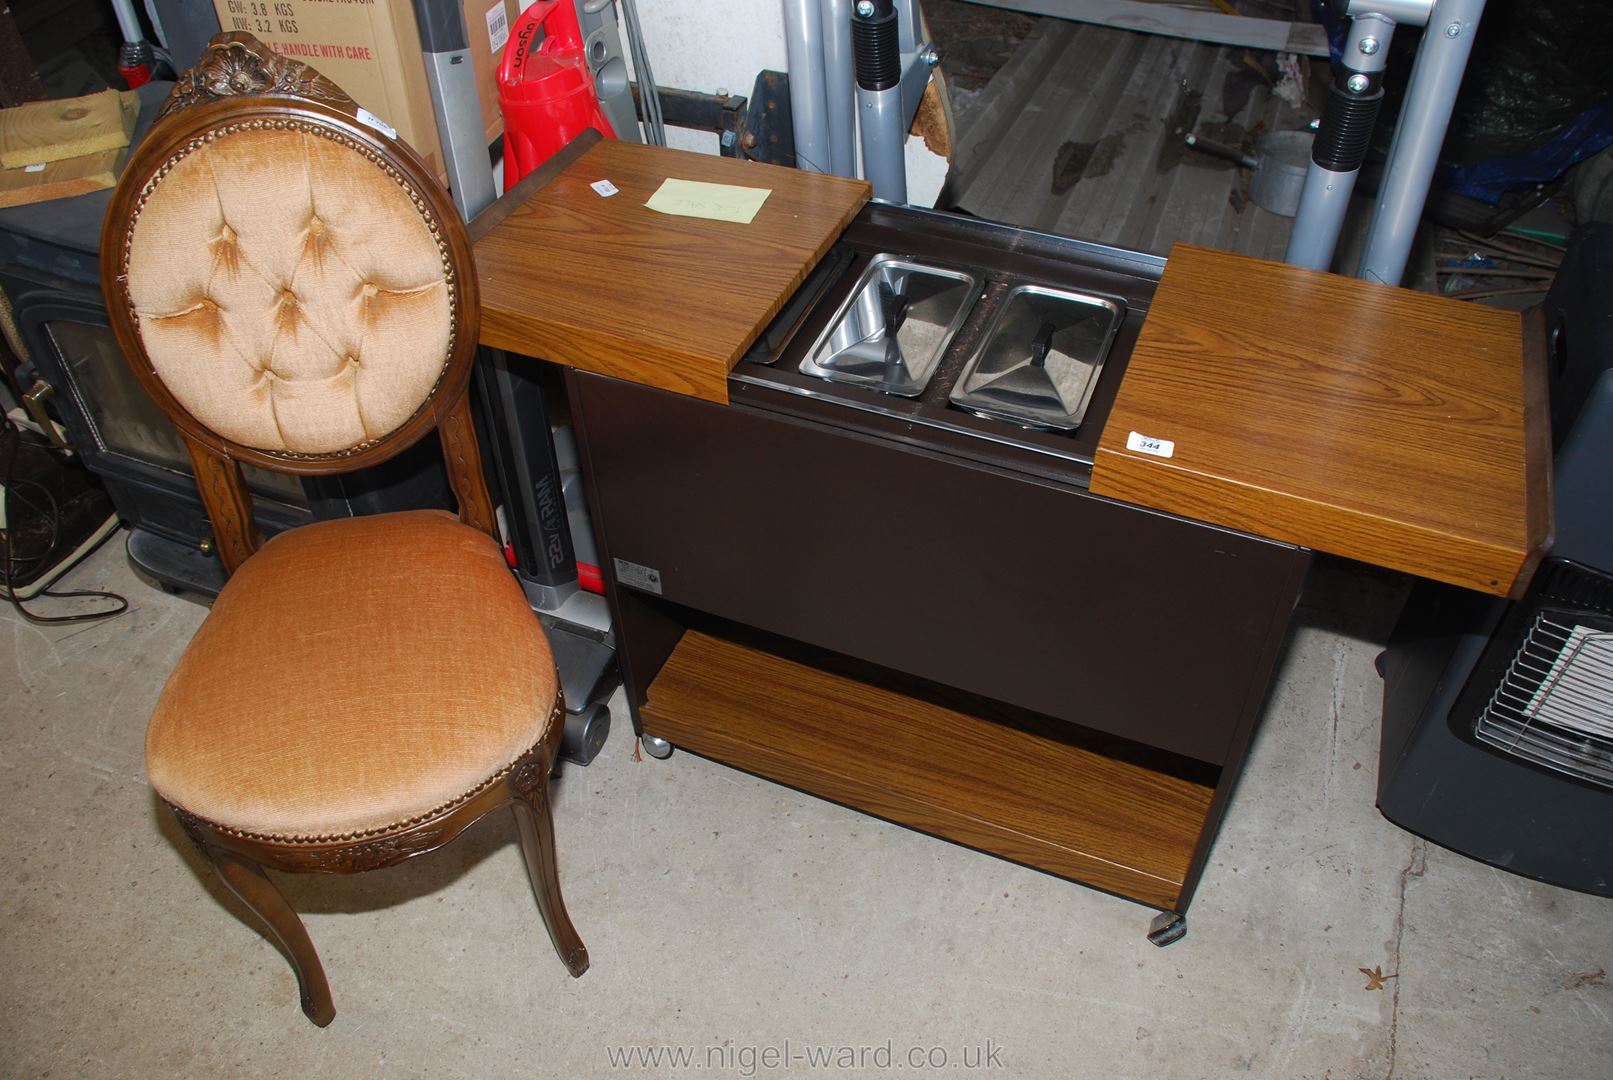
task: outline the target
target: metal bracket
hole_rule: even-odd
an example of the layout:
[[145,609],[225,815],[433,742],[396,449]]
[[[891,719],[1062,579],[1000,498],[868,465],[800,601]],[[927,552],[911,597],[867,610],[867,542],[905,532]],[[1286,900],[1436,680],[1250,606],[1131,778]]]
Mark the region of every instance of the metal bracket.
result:
[[901,100],[903,131],[907,131],[911,127],[934,68],[940,61],[940,55],[933,43],[925,42],[920,48],[911,53],[902,54],[903,68],[901,79]]
[[[720,152],[723,156],[753,160],[793,167],[796,163],[788,75],[784,72],[765,70],[757,74],[752,95],[717,95],[677,89],[658,88],[658,97],[664,121],[668,125],[716,133],[720,141]],[[639,102],[640,88],[636,82],[631,88],[635,104]]]
[[[719,137],[722,157],[744,157],[742,139],[746,126],[746,97],[737,95],[716,95],[678,89],[658,88],[657,93],[664,124],[696,130],[715,132]],[[634,82],[631,87],[635,107],[642,113],[640,84]]]
[[746,119],[746,128],[740,138],[748,159],[790,166],[796,165],[796,157],[789,77],[785,71],[763,70],[756,77]]

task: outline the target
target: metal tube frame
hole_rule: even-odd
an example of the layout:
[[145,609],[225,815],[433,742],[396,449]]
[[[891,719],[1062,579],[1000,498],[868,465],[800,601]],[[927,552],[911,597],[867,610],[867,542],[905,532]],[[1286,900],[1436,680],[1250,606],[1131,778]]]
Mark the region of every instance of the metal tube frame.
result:
[[[1323,149],[1323,140],[1338,133],[1323,128],[1310,161],[1284,260],[1298,266],[1325,271],[1330,270],[1358,174],[1361,160],[1356,156],[1343,168]],[[1353,16],[1339,73],[1331,94],[1346,95],[1351,104],[1376,109],[1376,100],[1381,98],[1381,81],[1396,23],[1383,13],[1369,12]],[[1361,136],[1360,154],[1364,156],[1371,124]],[[1331,108],[1322,121],[1324,127],[1339,117]]]
[[823,57],[829,150],[829,171],[840,176],[853,177],[857,176],[857,121],[854,88],[854,65],[850,34],[850,22],[853,0],[820,0],[823,29]]
[[797,167],[812,172],[828,172],[832,164],[825,79],[825,55],[821,0],[783,0],[789,82]]
[[[1484,0],[1333,0],[1334,9],[1353,20],[1334,95],[1376,95],[1394,24],[1427,25],[1398,121],[1357,276],[1384,284],[1398,285],[1404,272],[1484,6]],[[1360,164],[1358,153],[1343,161],[1328,159],[1323,145],[1337,149],[1337,138],[1324,144],[1329,119],[1360,119],[1352,103],[1324,117],[1285,258],[1288,262],[1314,269],[1329,270]],[[1350,133],[1364,138],[1370,135],[1370,123]]]
[[1390,285],[1399,285],[1415,236],[1486,0],[1435,0],[1426,32],[1416,60],[1386,166],[1384,180],[1372,218],[1357,277]]
[[872,185],[875,198],[892,203],[905,203],[907,199],[905,156],[903,145],[903,113],[900,86],[874,91],[858,87],[856,92],[862,137],[862,154],[865,176]]
[[1369,14],[1378,15],[1401,25],[1421,26],[1427,24],[1436,0],[1342,0],[1334,0],[1333,7],[1341,14],[1353,18]]
[[144,40],[145,35],[132,0],[112,0],[112,4],[124,41],[132,43]]

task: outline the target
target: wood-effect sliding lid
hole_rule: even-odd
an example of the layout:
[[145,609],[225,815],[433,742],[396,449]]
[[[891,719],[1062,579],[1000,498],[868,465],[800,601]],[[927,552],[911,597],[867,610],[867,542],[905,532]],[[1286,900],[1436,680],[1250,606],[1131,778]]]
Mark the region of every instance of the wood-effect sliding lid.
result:
[[[481,343],[723,404],[727,403],[727,374],[869,197],[868,183],[751,162],[604,139],[590,146],[481,237],[474,245],[482,296]],[[768,189],[771,193],[749,224],[661,214],[644,205],[668,178]],[[605,197],[589,185],[604,180],[617,191]]]
[[1550,451],[1542,334],[1516,313],[1217,251],[1178,244],[1171,255],[1098,445],[1091,485],[1093,493],[1494,594],[1517,594],[1548,544],[1551,532]]

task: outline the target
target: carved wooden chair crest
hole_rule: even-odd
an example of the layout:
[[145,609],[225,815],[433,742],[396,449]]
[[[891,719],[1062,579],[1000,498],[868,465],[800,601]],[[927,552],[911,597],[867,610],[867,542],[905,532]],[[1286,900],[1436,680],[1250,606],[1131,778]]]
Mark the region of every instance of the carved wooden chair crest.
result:
[[[216,37],[194,70],[182,77],[122,175],[102,231],[102,280],[118,342],[142,383],[183,433],[229,580],[167,682],[147,730],[150,781],[228,887],[265,922],[294,964],[308,1018],[327,1025],[335,1013],[319,959],[299,918],[263,870],[344,874],[390,865],[440,847],[495,807],[512,805],[541,914],[557,951],[574,976],[589,964],[559,893],[547,786],[565,715],[549,645],[498,547],[466,394],[478,329],[478,291],[469,243],[447,195],[415,153],[380,130],[333,83],[242,33]],[[260,543],[240,465],[310,475],[374,465],[435,431],[439,433],[460,512],[414,511],[315,523]]]

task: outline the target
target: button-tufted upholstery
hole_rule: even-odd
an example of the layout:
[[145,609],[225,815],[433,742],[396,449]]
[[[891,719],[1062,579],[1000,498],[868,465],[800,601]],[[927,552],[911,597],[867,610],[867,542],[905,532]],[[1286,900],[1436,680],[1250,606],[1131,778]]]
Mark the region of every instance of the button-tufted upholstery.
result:
[[407,822],[468,796],[540,742],[557,694],[554,666],[544,634],[494,540],[441,511],[412,511],[311,524],[271,539],[231,577],[171,675],[154,710],[147,736],[147,767],[152,784],[165,801],[211,823],[253,835],[286,838],[344,837]]
[[448,358],[452,323],[444,251],[398,179],[340,138],[311,131],[244,126],[215,133],[178,159],[138,206],[128,247],[128,293],[152,368],[176,399],[200,423],[232,441],[257,449],[298,454],[337,453],[367,444],[399,428],[433,392]]

